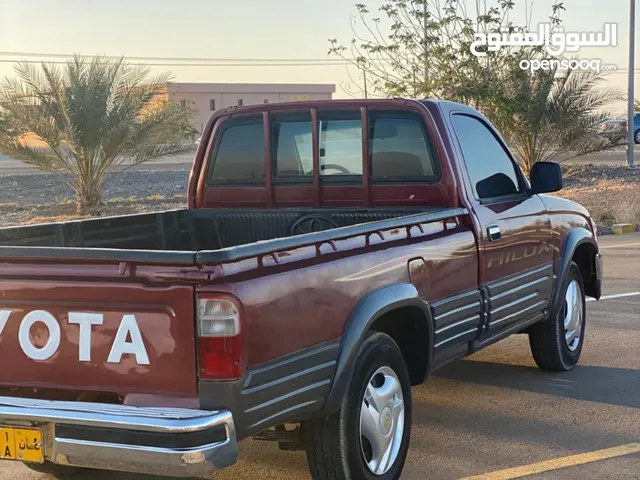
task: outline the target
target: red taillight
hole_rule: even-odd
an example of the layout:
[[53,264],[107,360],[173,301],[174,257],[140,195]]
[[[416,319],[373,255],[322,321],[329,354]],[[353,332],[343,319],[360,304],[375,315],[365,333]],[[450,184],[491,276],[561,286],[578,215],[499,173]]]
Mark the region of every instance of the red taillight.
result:
[[246,368],[246,364],[244,352],[244,332],[241,305],[235,297],[224,295],[198,295],[197,303],[199,374],[201,379],[223,380],[239,378],[243,375]]

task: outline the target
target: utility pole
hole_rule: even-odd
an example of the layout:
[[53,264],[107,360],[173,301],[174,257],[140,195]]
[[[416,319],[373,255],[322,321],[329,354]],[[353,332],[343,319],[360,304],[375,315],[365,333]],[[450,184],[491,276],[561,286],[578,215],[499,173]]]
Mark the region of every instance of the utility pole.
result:
[[429,59],[429,42],[428,19],[428,0],[424,0],[423,22],[424,40],[424,96],[425,98],[429,96],[429,67],[428,63]]
[[363,69],[364,88],[364,91],[365,99],[368,99],[368,92],[367,83],[366,70]]
[[627,128],[628,132],[627,163],[629,167],[634,167],[635,136],[635,128],[634,121],[635,113],[634,108],[635,94],[634,90],[635,76],[635,0],[630,0],[630,29],[629,52],[628,106],[628,117]]

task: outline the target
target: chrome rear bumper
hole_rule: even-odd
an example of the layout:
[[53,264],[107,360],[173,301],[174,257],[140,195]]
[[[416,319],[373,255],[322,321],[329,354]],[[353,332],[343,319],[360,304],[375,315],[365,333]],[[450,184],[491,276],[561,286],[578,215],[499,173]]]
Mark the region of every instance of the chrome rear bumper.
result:
[[8,397],[0,397],[0,425],[37,427],[43,430],[45,458],[57,464],[181,477],[196,476],[229,466],[235,462],[237,457],[237,440],[232,416],[229,411],[205,411],[199,410],[133,406],[40,400]]

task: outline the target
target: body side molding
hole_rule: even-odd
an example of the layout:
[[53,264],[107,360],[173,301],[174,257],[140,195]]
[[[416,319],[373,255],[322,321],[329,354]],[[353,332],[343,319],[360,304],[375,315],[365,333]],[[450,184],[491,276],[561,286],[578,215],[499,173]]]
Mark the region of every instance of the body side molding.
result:
[[198,386],[200,406],[204,410],[214,409],[224,406],[232,412],[238,439],[242,439],[282,422],[304,420],[312,417],[323,407],[338,357],[340,339],[336,338],[251,367],[243,378],[231,381],[201,381]]

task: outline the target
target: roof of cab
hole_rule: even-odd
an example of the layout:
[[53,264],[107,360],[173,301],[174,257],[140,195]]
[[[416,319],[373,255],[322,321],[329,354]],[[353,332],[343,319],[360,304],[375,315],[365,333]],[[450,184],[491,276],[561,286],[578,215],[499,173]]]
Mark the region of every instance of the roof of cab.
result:
[[218,117],[240,113],[244,114],[251,113],[274,112],[281,111],[306,109],[349,108],[359,108],[371,106],[382,107],[386,106],[391,107],[400,105],[419,104],[435,104],[449,109],[457,107],[459,109],[466,109],[471,108],[466,105],[446,100],[434,99],[423,99],[397,98],[373,99],[343,99],[321,100],[311,100],[275,103],[250,105],[244,106],[231,106],[215,111],[211,117]]
[[421,102],[421,100],[410,99],[406,98],[391,98],[387,99],[344,99],[322,100],[311,100],[273,103],[242,106],[231,106],[214,112],[214,116],[222,114],[227,115],[237,113],[250,113],[270,111],[276,111],[297,109],[303,106],[305,109],[318,108],[346,108],[350,107],[359,108],[376,105],[376,106],[406,104],[414,102]]

